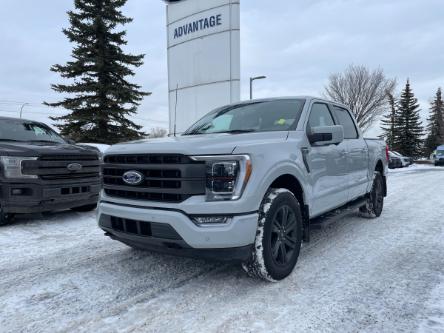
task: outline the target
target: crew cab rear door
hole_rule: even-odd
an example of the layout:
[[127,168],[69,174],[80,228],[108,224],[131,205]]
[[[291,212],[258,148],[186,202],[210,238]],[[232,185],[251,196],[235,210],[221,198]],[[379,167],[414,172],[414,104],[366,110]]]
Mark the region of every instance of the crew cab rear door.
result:
[[[312,216],[321,214],[339,206],[347,202],[349,196],[348,191],[347,156],[347,147],[345,142],[339,144],[311,145],[304,149],[309,171],[308,177],[312,187],[312,201],[310,209]],[[309,135],[311,128],[316,127],[337,125],[328,104],[321,102],[314,101],[310,108],[310,112],[306,126],[307,136]]]
[[358,128],[353,116],[351,114],[347,109],[334,105],[331,106],[333,114],[337,123],[343,126],[344,130],[344,144],[346,145],[348,153],[347,156],[347,168],[349,184],[349,195],[348,202],[366,194],[368,182],[369,168],[369,154],[367,145]]

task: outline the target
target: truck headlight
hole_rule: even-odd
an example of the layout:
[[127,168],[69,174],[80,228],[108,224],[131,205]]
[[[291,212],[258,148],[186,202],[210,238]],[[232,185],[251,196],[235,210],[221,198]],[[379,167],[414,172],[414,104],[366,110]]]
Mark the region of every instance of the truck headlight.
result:
[[36,175],[27,175],[22,173],[22,161],[32,161],[37,160],[37,157],[16,157],[4,156],[0,156],[0,161],[4,174],[5,178],[30,178],[34,179],[39,177]]
[[252,169],[251,158],[247,155],[216,155],[212,156],[192,156],[191,159],[198,161],[206,161],[206,189],[207,201],[237,200],[241,197],[251,175]]

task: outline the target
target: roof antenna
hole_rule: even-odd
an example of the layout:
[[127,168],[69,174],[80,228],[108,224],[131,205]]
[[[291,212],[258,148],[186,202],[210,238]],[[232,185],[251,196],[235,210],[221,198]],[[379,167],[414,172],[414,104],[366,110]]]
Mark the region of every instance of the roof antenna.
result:
[[176,137],[177,129],[177,111],[178,95],[178,90],[179,84],[177,83],[176,89],[175,102],[174,119],[174,137]]

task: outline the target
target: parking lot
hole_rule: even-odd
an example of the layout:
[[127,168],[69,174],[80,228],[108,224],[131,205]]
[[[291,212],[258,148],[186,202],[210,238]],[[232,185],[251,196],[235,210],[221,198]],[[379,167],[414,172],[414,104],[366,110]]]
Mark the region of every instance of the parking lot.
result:
[[389,193],[383,214],[378,220],[369,220],[353,215],[323,229],[314,231],[312,242],[304,246],[296,269],[288,279],[276,284],[270,284],[250,279],[236,266],[136,251],[108,238],[97,228],[94,213],[63,212],[41,216],[25,216],[0,230],[0,332],[52,332],[56,331],[119,332],[143,331],[150,332],[195,332],[199,331],[234,332],[274,331],[307,332],[356,332],[362,330],[369,332],[444,332],[444,229],[443,224],[444,168],[414,167],[392,171],[389,178]]

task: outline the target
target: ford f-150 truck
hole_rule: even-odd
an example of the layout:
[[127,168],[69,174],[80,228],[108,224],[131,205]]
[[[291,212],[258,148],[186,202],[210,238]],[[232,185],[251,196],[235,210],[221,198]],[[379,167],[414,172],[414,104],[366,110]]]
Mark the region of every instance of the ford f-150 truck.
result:
[[26,213],[35,213],[63,209],[72,209],[80,211],[92,210],[96,208],[101,185],[100,172],[100,158],[98,150],[91,147],[70,144],[49,127],[42,123],[28,120],[0,117],[0,225],[8,223],[15,214]]
[[119,144],[109,148],[104,157],[103,180],[104,186],[99,204],[98,225],[112,238],[133,247],[174,254],[241,261],[245,270],[251,275],[270,281],[282,280],[291,273],[297,261],[302,241],[309,241],[310,227],[341,213],[359,209],[364,216],[379,217],[382,211],[384,198],[387,192],[386,179],[388,151],[383,141],[364,139],[351,113],[346,106],[313,97],[293,97],[249,101],[218,108],[201,119],[181,136]]

